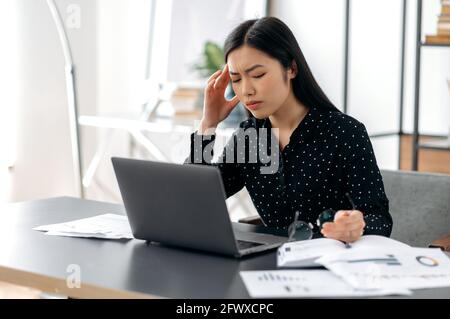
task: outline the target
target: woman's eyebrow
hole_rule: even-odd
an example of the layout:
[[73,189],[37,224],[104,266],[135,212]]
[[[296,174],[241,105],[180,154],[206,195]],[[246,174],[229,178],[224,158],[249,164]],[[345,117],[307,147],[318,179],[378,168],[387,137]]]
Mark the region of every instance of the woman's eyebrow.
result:
[[[245,73],[248,73],[256,69],[256,68],[263,67],[264,67],[264,65],[256,64],[245,70]],[[230,71],[230,75],[239,75],[239,73],[234,72]]]

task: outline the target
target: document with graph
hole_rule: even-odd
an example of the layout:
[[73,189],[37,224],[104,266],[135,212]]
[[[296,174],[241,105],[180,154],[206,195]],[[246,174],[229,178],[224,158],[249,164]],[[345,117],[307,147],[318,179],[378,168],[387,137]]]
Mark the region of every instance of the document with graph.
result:
[[325,270],[275,270],[271,271],[241,271],[240,274],[250,296],[254,298],[265,298],[314,297],[369,297],[389,295],[410,295],[411,291],[402,288],[390,289],[356,289],[329,271]]
[[396,240],[382,236],[374,235],[364,235],[356,242],[351,244],[350,248],[340,241],[328,238],[321,238],[302,241],[288,242],[279,247],[277,254],[277,267],[282,268],[303,268],[316,267],[321,266],[316,261],[319,257],[331,255],[338,253],[346,253],[347,251],[351,251],[355,254],[372,249],[383,248],[408,249],[410,246]]
[[344,280],[354,288],[367,289],[385,288],[389,289],[402,288],[414,289],[444,287],[450,286],[450,260],[439,248],[427,248],[391,249],[387,247],[383,249],[372,249],[365,251],[354,251],[350,250],[337,254],[324,256],[316,261]]

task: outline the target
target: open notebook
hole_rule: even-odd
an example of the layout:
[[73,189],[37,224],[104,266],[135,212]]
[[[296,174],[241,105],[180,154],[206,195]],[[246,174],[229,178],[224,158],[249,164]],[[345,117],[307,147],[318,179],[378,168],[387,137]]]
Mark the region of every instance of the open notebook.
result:
[[356,242],[347,247],[345,243],[337,240],[326,238],[322,238],[303,241],[290,242],[284,244],[278,248],[277,259],[277,266],[281,268],[298,268],[319,267],[323,266],[315,262],[319,258],[331,254],[335,254],[340,251],[345,252],[349,250],[354,250],[355,252],[358,250],[365,251],[369,249],[384,248],[406,249],[411,247],[410,246],[395,240],[386,237],[375,235],[367,235],[362,237]]

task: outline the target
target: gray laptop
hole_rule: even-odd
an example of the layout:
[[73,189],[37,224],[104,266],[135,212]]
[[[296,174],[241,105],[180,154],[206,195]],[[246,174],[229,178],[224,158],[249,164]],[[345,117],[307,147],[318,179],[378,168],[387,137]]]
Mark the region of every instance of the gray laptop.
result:
[[113,157],[112,162],[132,232],[135,238],[163,244],[201,250],[238,257],[275,248],[287,241],[285,231],[277,233],[270,232],[262,233],[258,230],[266,227],[245,225],[231,222],[225,200],[225,194],[219,170],[213,167],[197,165],[182,165]]

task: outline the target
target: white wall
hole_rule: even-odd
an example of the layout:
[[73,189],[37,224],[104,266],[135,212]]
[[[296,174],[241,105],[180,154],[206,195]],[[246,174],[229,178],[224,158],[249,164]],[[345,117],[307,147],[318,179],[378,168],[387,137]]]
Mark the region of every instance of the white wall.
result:
[[343,0],[324,0],[320,1],[300,0],[272,0],[271,15],[279,18],[285,22],[293,32],[296,37],[308,63],[316,79],[331,100],[338,108],[342,109],[342,87],[344,47],[344,30],[343,17],[345,8]]
[[223,45],[227,30],[231,30],[241,19],[240,10],[235,10],[237,15],[233,15],[228,18],[228,12],[233,9],[233,1],[225,1],[191,0],[189,1],[173,1],[171,37],[169,58],[168,79],[171,81],[179,81],[194,80],[199,77],[194,72],[190,70],[190,65],[196,62],[202,51],[205,40],[210,40]]
[[[142,109],[141,98],[146,72],[151,11],[151,0],[97,0],[98,7],[97,24],[97,62],[96,66],[98,91],[97,100],[98,109],[96,113],[103,116],[137,118]],[[88,127],[82,127],[85,131],[98,133],[100,143],[106,139],[111,141],[102,157],[92,183],[87,190],[87,197],[101,200],[118,202],[121,200],[110,159],[111,156],[128,156],[129,135],[123,130],[103,129]]]
[[[64,61],[61,48],[51,16],[44,0],[19,0],[14,2],[15,8],[19,14],[17,20],[18,26],[19,66],[17,70],[19,97],[17,107],[17,132],[16,159],[14,167],[11,172],[12,186],[8,200],[15,201],[63,195],[75,195],[71,155],[69,128],[64,75]],[[66,11],[69,4],[79,4],[81,9],[81,28],[67,30],[73,49],[74,62],[77,66],[78,80],[79,106],[82,113],[95,108],[96,80],[95,65],[96,61],[95,52],[96,48],[94,18],[97,12],[95,2],[88,0],[73,1],[69,0],[59,0],[58,5],[65,18],[69,17]],[[89,154],[89,144],[85,150]]]
[[257,0],[235,0],[231,1],[215,0],[192,0],[188,1],[178,0],[174,0],[172,11],[172,23],[170,37],[170,45],[168,75],[168,81],[193,81],[199,78],[198,74],[190,70],[190,66],[197,61],[203,50],[203,45],[206,40],[214,41],[222,46],[228,33],[236,26],[245,19],[263,15],[263,10],[265,7],[265,1]]
[[16,149],[15,151],[16,137],[14,126],[19,96],[18,87],[18,78],[17,74],[18,64],[17,18],[18,14],[14,0],[6,0],[0,2],[0,37],[3,45],[0,51],[0,89],[2,93],[0,96],[0,188],[0,200],[10,196],[11,174],[8,168],[13,165],[16,158]]
[[97,46],[96,57],[98,61],[96,68],[98,75],[98,105],[99,113],[122,113],[131,112],[138,113],[140,109],[139,101],[135,98],[139,95],[138,89],[142,87],[146,72],[145,66],[147,61],[151,8],[151,0],[136,0],[132,1],[122,0],[96,0],[99,9],[96,17],[97,35]]
[[349,95],[348,113],[363,122],[369,132],[373,134],[398,131],[399,119],[400,70],[401,58],[401,0],[379,0],[375,2],[367,0],[352,1],[351,20]]

